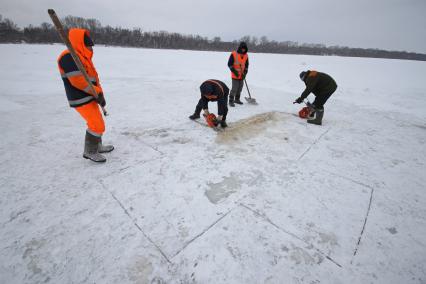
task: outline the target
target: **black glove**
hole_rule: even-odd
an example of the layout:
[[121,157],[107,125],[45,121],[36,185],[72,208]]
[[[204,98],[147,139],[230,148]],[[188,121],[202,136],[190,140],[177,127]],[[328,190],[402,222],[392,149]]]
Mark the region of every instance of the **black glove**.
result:
[[305,100],[301,97],[300,97],[296,99],[295,102],[296,103],[300,104]]
[[98,96],[96,100],[98,104],[102,107],[105,107],[106,105],[106,103],[103,93],[99,93],[101,94],[98,94]]
[[243,78],[244,80],[248,72],[248,69],[245,69],[243,74]]
[[215,127],[217,127],[219,123],[218,119],[216,118],[215,118],[211,121],[213,121]]
[[231,72],[237,77],[239,77],[239,74],[237,70],[233,68],[231,68]]

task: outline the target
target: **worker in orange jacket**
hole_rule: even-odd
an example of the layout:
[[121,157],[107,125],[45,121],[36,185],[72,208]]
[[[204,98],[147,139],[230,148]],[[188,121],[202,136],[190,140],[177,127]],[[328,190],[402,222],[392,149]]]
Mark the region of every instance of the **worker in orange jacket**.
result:
[[228,66],[231,70],[232,84],[232,88],[230,93],[229,104],[231,107],[235,107],[235,103],[241,105],[243,104],[240,99],[241,94],[244,84],[244,80],[248,72],[249,62],[247,53],[248,49],[246,42],[241,42],[237,50],[232,52],[229,58],[228,62]]
[[91,89],[89,86],[82,73],[78,68],[68,50],[63,51],[57,60],[59,69],[64,85],[70,107],[75,108],[77,111],[87,123],[87,127],[83,157],[91,160],[95,162],[105,162],[106,158],[101,153],[111,152],[114,148],[112,145],[102,145],[102,136],[105,131],[105,124],[99,106],[105,107],[106,103],[97,72],[92,61],[94,43],[93,42],[88,31],[84,29],[73,28],[69,32],[69,39],[88,75],[94,87],[96,94],[91,93]]

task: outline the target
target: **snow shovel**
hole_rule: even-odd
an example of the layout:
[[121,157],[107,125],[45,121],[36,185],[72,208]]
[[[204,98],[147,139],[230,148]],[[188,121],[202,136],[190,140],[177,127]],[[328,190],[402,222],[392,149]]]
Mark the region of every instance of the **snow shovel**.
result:
[[252,98],[249,90],[248,85],[245,78],[244,79],[245,85],[247,89],[249,97],[245,97],[246,101],[250,104],[256,105],[259,103],[257,103],[255,98]]

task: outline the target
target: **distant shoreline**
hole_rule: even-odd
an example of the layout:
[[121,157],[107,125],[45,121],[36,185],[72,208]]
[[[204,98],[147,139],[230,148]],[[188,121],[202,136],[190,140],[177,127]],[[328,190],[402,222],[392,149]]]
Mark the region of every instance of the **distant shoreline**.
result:
[[[182,50],[207,51],[229,52],[235,49],[240,41],[245,41],[248,45],[250,53],[284,54],[303,55],[333,56],[371,58],[392,59],[426,61],[426,54],[402,51],[393,51],[369,48],[356,48],[341,46],[327,46],[323,44],[315,44],[301,43],[290,41],[279,42],[269,39],[265,36],[258,38],[257,37],[245,36],[240,39],[231,42],[227,41],[222,41],[220,37],[215,37],[211,39],[197,35],[186,35],[178,33],[172,33],[165,31],[156,31],[150,32],[144,31],[140,28],[128,29],[119,27],[103,26],[97,19],[87,19],[79,17],[67,16],[62,21],[66,29],[72,27],[78,27],[88,29],[96,44],[101,45],[125,47]],[[39,26],[29,26],[21,29],[9,19],[2,19],[0,16],[0,43],[52,44],[61,42],[56,30],[51,23],[43,23]]]

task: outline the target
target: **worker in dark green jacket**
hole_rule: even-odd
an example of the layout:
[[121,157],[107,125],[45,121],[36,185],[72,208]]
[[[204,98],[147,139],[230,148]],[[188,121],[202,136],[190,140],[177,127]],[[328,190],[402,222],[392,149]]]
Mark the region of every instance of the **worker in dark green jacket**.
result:
[[307,122],[313,124],[321,125],[324,112],[324,105],[329,98],[337,89],[337,85],[335,81],[332,77],[325,73],[319,72],[312,70],[308,70],[300,73],[300,79],[306,84],[306,88],[299,98],[294,102],[299,104],[303,102],[305,98],[307,98],[310,93],[313,93],[316,97],[313,104],[308,104],[310,111]]

